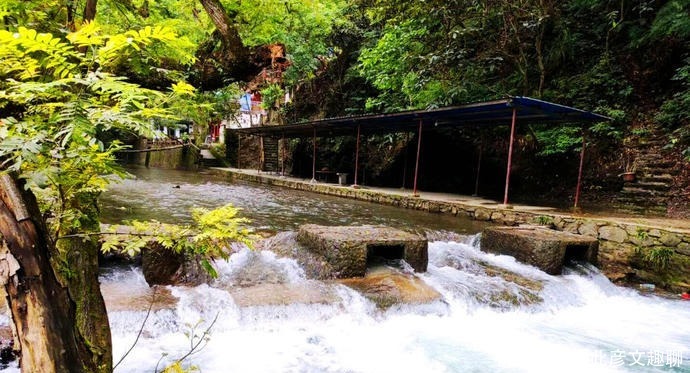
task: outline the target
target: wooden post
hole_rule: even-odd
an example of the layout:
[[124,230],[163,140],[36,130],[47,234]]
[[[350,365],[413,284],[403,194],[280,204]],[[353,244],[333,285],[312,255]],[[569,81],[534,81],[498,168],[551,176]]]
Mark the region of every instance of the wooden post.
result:
[[259,162],[257,170],[257,173],[260,174],[263,168],[264,164],[264,156],[263,141],[264,137],[263,136],[259,136]]
[[421,148],[422,132],[422,128],[423,122],[420,118],[418,128],[418,144],[417,148],[416,161],[414,177],[413,188],[413,197],[419,197],[419,195],[417,191],[417,185],[419,165],[420,153]]
[[516,122],[517,114],[517,108],[513,106],[513,108],[510,137],[508,156],[506,175],[504,196],[503,205],[508,205],[509,184],[510,180],[510,176],[512,164],[512,156],[514,140]]

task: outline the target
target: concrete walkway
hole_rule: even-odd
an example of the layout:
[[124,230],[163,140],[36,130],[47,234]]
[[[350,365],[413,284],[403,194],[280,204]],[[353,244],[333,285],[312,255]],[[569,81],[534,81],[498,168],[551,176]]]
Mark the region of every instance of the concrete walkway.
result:
[[[372,198],[357,198],[359,192],[388,196],[398,199],[405,199],[410,198],[416,201],[437,202],[463,207],[463,210],[487,209],[493,211],[503,211],[509,213],[523,213],[539,217],[547,216],[565,218],[578,218],[637,225],[645,227],[671,231],[690,235],[690,220],[653,217],[622,216],[618,213],[594,212],[581,211],[577,212],[569,212],[552,207],[517,204],[512,204],[507,207],[498,202],[480,197],[446,193],[418,191],[419,197],[413,197],[410,189],[391,188],[360,186],[356,189],[348,185],[340,185],[332,183],[320,182],[313,183],[308,179],[304,179],[247,169],[225,168],[212,168],[217,172],[234,174],[238,179],[274,185],[332,195],[338,195],[351,198],[370,200]],[[414,208],[411,206],[401,206],[399,207]]]

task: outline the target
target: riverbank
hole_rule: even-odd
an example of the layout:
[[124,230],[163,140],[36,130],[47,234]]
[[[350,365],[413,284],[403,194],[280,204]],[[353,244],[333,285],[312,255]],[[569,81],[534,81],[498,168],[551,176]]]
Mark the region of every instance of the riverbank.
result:
[[229,168],[212,168],[210,172],[234,180],[239,180],[300,190],[411,209],[460,217],[506,225],[531,224],[547,225],[555,229],[597,238],[600,242],[598,266],[612,281],[623,284],[650,282],[674,292],[690,289],[690,221],[658,218],[637,218],[588,214],[587,212],[570,213],[547,207],[520,205],[505,206],[497,202],[477,197],[420,191],[418,197],[412,196],[411,190],[371,187],[352,187],[288,177],[249,170]]

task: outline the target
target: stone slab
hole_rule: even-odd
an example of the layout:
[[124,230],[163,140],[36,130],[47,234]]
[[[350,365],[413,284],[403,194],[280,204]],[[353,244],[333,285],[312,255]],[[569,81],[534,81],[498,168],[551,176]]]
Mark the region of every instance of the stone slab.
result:
[[486,252],[510,255],[515,257],[518,261],[535,266],[550,274],[560,274],[566,257],[566,253],[596,265],[598,250],[598,240],[594,238],[540,227],[521,227],[493,227],[487,228],[483,231],[481,241],[481,250]]
[[428,264],[428,244],[426,239],[417,235],[393,228],[377,226],[323,226],[310,224],[301,226],[297,235],[297,241],[308,249],[318,253],[324,257],[333,268],[336,278],[360,277],[365,275],[367,267],[367,259],[373,248],[383,253],[387,250],[394,251],[399,250],[402,246],[402,258],[417,272],[425,272]]

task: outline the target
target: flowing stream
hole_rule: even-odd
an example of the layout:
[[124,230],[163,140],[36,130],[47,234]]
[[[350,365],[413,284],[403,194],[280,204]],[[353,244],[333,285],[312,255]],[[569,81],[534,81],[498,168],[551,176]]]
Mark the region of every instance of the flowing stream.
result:
[[[302,223],[333,225],[382,224],[425,233],[430,240],[428,272],[415,275],[442,296],[430,303],[395,305],[382,310],[360,293],[336,281],[319,281],[306,278],[303,270],[293,259],[280,258],[272,252],[238,248],[229,261],[217,263],[219,276],[212,284],[195,287],[148,287],[139,268],[129,265],[106,268],[100,278],[112,328],[115,362],[126,352],[141,333],[136,345],[115,372],[152,372],[191,352],[183,363],[207,372],[690,372],[690,302],[666,299],[613,285],[592,265],[574,263],[560,276],[551,276],[535,268],[515,262],[513,257],[482,253],[478,248],[480,224],[467,220],[249,184],[232,184],[212,177],[192,173],[150,170],[133,170],[138,177],[115,186],[104,198],[102,209],[110,224],[133,218],[154,218],[167,222],[188,222],[189,207],[216,207],[231,202],[240,207],[256,229],[278,234],[268,239],[274,245],[296,245],[292,232]],[[191,348],[202,339],[198,349]]]
[[[426,304],[395,306],[383,311],[357,292],[335,282],[322,282],[305,279],[301,270],[292,260],[278,258],[270,253],[241,250],[220,266],[220,277],[215,283],[192,288],[171,287],[164,308],[151,312],[137,346],[117,370],[124,372],[153,372],[158,361],[186,355],[190,348],[190,335],[200,335],[212,324],[208,344],[188,360],[205,372],[625,372],[689,372],[688,360],[690,304],[643,295],[631,290],[614,286],[593,267],[581,265],[562,276],[550,276],[534,268],[517,263],[510,257],[484,254],[470,243],[437,241],[430,243],[429,271],[418,276],[442,294],[442,300]],[[517,294],[526,289],[499,277],[482,274],[474,268],[488,263],[544,285],[537,293],[544,301],[523,305],[491,300],[491,289]],[[146,314],[145,309],[124,309],[109,312],[116,356],[121,356],[135,339]],[[103,288],[115,287],[127,289],[127,299],[149,297],[151,292],[138,269],[130,268],[103,274]],[[248,266],[258,266],[267,272],[279,275],[278,286],[263,287],[261,281],[243,289],[237,274]],[[260,291],[282,291],[285,295],[278,304],[248,305],[241,291],[252,288],[254,298],[265,299]],[[117,297],[104,290],[109,308],[116,307]],[[298,302],[291,303],[291,288],[298,292]]]

